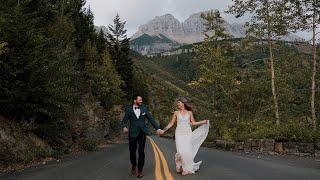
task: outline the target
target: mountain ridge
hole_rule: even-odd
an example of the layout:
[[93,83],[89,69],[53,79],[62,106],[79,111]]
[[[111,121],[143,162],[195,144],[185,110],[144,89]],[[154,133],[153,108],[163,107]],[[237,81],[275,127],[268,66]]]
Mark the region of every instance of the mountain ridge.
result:
[[[165,14],[161,16],[156,16],[144,24],[140,25],[136,33],[133,34],[130,38],[130,45],[131,49],[136,51],[144,55],[151,54],[155,54],[170,51],[184,45],[192,44],[202,42],[205,37],[203,33],[205,27],[203,24],[204,20],[200,17],[201,13],[206,13],[211,11],[203,11],[191,14],[189,17],[181,22],[171,14]],[[224,23],[223,25],[229,33],[231,35],[235,38],[242,38],[246,36],[246,29],[244,23],[240,23],[236,22],[230,23],[224,19]],[[281,37],[281,40],[290,41],[302,41],[302,38],[294,34],[289,34],[289,35]],[[103,26],[95,26],[96,30],[100,31],[101,28],[105,33],[109,32],[107,28]]]
[[[190,44],[200,42],[205,38],[203,32],[205,28],[203,24],[204,21],[200,18],[201,13],[206,13],[210,11],[203,11],[201,12],[191,14],[188,18],[181,22],[177,19],[171,14],[166,14],[161,16],[157,16],[149,21],[145,24],[139,26],[138,31],[132,35],[131,39],[135,39],[142,35],[142,34],[155,35],[159,33],[163,34],[169,38],[174,40],[182,44]],[[233,22],[235,23],[230,24],[226,19],[224,25],[231,35],[232,34],[236,38],[240,37],[244,37],[245,33],[244,26],[239,23]]]

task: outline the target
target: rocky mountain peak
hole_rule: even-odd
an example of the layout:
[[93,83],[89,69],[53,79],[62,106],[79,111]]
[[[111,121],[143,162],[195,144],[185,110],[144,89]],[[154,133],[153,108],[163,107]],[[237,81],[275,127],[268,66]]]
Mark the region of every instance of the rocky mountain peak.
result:
[[[138,30],[132,37],[132,40],[144,34],[153,35],[160,34],[160,33],[164,35],[173,40],[183,44],[189,44],[198,42],[203,41],[204,37],[202,33],[204,29],[203,21],[200,17],[201,13],[210,12],[208,11],[201,12],[195,13],[189,16],[185,21],[181,22],[172,15],[170,14],[166,14],[162,16],[157,16],[146,24],[140,26]],[[228,30],[233,30],[230,24],[226,23],[226,26]],[[240,36],[238,30],[235,34],[237,37]],[[237,29],[241,25],[237,24]],[[233,31],[229,33],[234,33]]]
[[160,16],[156,16],[155,19],[175,19],[175,17],[171,14],[167,13],[169,14],[167,14]]

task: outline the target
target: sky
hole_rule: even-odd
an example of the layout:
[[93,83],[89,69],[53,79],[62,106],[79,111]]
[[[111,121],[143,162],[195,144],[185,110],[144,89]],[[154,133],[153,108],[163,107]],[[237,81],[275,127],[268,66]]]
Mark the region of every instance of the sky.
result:
[[[217,9],[223,12],[229,8],[227,7],[233,5],[232,0],[87,0],[86,7],[90,7],[94,14],[95,18],[94,23],[99,26],[107,26],[112,23],[113,18],[118,12],[123,21],[127,22],[125,27],[127,31],[129,37],[133,35],[137,31],[139,26],[145,24],[156,16],[159,16],[167,14],[171,14],[181,22],[188,18],[192,14],[212,9]],[[237,19],[232,15],[222,13],[222,17],[223,17],[230,23],[237,22],[242,23],[248,19],[244,18]],[[306,39],[310,39],[310,33],[300,32],[296,34]]]
[[[118,13],[123,20],[127,21],[126,26],[128,31],[128,35],[130,36],[137,31],[139,26],[145,24],[156,16],[160,16],[166,14],[171,14],[181,22],[188,18],[191,14],[196,13],[207,10],[213,9],[217,9],[222,12],[228,9],[228,6],[232,4],[232,0],[87,0],[86,7],[90,7],[94,14],[95,18],[95,25],[102,26],[102,25],[106,26],[111,23],[114,16]],[[242,19],[237,19],[230,15],[223,14],[222,16],[230,22],[238,22],[245,21]]]

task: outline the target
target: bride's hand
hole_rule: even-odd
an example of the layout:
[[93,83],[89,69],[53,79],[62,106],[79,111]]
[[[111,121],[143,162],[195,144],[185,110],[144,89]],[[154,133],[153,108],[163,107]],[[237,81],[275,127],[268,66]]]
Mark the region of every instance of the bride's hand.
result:
[[203,124],[208,124],[209,120],[205,120],[204,119]]

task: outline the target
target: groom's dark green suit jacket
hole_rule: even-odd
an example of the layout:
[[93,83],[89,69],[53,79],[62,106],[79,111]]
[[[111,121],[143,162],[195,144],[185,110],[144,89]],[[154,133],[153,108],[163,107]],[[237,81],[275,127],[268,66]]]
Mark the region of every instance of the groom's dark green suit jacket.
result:
[[[145,105],[143,105],[139,106],[141,112],[139,118],[135,115],[132,104],[131,106],[128,107],[125,112],[125,115],[122,121],[122,125],[123,129],[124,127],[128,128],[129,130],[129,137],[138,137],[139,133],[140,129],[141,130],[147,134],[149,134],[149,131],[146,124],[146,119],[150,122],[153,127],[157,130],[159,129],[159,126],[154,119],[150,113]],[[128,127],[128,121],[130,125],[129,128]]]

